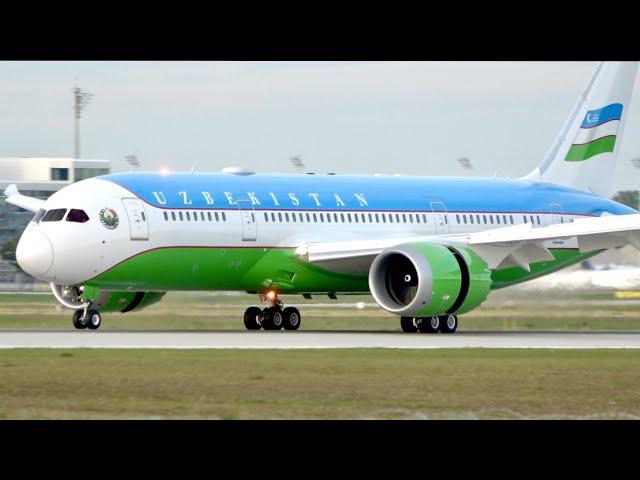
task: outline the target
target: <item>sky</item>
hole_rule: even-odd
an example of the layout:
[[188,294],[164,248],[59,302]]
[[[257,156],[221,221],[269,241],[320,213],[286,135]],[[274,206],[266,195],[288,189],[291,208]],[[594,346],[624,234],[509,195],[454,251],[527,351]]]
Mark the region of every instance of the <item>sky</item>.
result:
[[[73,85],[95,94],[81,120],[82,158],[111,159],[113,171],[127,171],[124,156],[136,153],[144,171],[167,167],[174,170],[218,171],[227,166],[241,166],[260,172],[295,172],[289,158],[299,154],[309,171],[349,174],[397,173],[419,175],[448,175],[521,177],[540,164],[598,63],[594,62],[0,62],[0,157],[25,156],[73,156]],[[636,78],[636,94],[630,107],[616,174],[615,189],[640,189],[640,174],[629,161],[640,154],[640,80]],[[456,160],[462,157],[470,158],[474,171],[465,171]]]

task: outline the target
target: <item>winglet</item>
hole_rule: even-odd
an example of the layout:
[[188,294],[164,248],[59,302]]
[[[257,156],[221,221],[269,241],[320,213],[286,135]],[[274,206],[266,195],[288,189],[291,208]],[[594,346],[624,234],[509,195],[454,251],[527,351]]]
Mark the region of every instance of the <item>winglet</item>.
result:
[[15,184],[10,184],[5,188],[4,193],[6,197],[6,202],[24,209],[29,211],[36,212],[45,204],[44,200],[26,196],[21,194]]

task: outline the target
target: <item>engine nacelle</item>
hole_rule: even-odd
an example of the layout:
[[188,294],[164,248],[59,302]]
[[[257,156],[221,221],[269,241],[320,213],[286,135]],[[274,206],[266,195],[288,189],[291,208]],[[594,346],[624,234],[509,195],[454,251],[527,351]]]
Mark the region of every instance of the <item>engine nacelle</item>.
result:
[[95,308],[102,312],[120,312],[125,313],[131,311],[137,311],[161,300],[167,292],[141,292],[129,291],[123,292],[102,290],[96,287],[84,286],[64,286],[51,283],[51,287],[52,291],[57,300],[65,307],[73,309],[83,309],[86,302],[91,302]]
[[369,285],[371,293],[378,304],[387,311],[401,316],[418,317],[425,317],[434,315],[459,314],[469,311],[478,306],[487,298],[491,285],[491,271],[484,260],[471,250],[466,248],[454,248],[448,245],[420,243],[409,243],[387,249],[378,255],[372,264],[369,273]]

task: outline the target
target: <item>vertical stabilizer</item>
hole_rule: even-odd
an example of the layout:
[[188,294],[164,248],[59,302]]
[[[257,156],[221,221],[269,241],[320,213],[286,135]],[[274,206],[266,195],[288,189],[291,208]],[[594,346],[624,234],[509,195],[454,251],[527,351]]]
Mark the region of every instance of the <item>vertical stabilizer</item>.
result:
[[569,187],[592,192],[605,197],[611,196],[617,156],[620,146],[635,80],[638,62],[603,62],[597,68],[591,80],[572,111],[542,164],[525,178]]

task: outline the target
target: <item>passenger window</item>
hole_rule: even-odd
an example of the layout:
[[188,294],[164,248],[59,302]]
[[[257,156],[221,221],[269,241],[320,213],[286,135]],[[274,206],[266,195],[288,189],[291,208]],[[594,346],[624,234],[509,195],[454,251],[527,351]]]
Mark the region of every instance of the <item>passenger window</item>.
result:
[[316,223],[317,223],[317,218],[316,213],[313,213],[313,222]]
[[396,223],[400,223],[400,218],[399,214],[396,213]]
[[39,222],[46,212],[46,210],[40,208],[32,220],[34,222]]
[[373,218],[371,213],[368,214],[369,222],[369,223],[373,223]]
[[470,215],[470,223],[473,224],[474,222],[474,220],[473,215]]
[[297,218],[295,213],[296,212],[292,213],[291,218],[292,216],[292,220],[295,224],[297,222],[296,218]]
[[391,213],[389,216],[389,223],[393,223],[393,216]]
[[338,214],[336,213],[334,213],[334,223],[338,223]]
[[[211,212],[209,212],[211,211],[207,212],[208,221],[210,221],[211,223],[212,219]],[[266,217],[266,212],[265,215]]]
[[143,212],[141,212],[142,220],[145,221],[146,221],[145,213]]
[[419,225],[420,221],[420,217],[419,214],[416,214],[415,220],[416,218],[416,223],[418,223]]
[[201,216],[201,221],[205,221],[205,219],[204,212],[200,212]]
[[357,212],[355,215],[354,213],[354,217],[355,223],[359,223],[358,216]]
[[225,212],[223,212],[221,213],[222,219],[225,223],[226,221],[226,216]]
[[42,219],[43,222],[53,222],[62,220],[66,212],[66,209],[54,209],[46,212]]
[[324,223],[324,217],[323,213],[321,213],[319,214],[320,220],[321,221],[319,222]]
[[178,213],[180,221],[183,221],[183,214],[181,211],[179,212]]
[[185,212],[187,222],[188,221],[190,221],[191,220],[190,215],[191,214],[187,211],[188,212]]
[[306,213],[306,217],[307,223],[311,223],[311,221],[310,214],[308,213]]
[[193,219],[194,221],[198,221],[198,212],[193,212]]
[[[84,223],[88,221],[89,219],[88,215],[82,210],[76,209],[71,209],[68,214],[66,220],[66,221],[80,223]],[[167,215],[165,211],[165,219]]]
[[163,214],[165,221],[168,221],[168,214],[167,212],[163,212]]
[[268,216],[266,212],[264,212],[264,216],[265,222],[269,223],[268,222]]
[[500,224],[500,216],[498,215],[497,214],[496,219],[497,224]]
[[304,223],[304,216],[302,212],[300,212],[299,215],[299,219],[300,223]]
[[175,212],[172,211],[171,214],[172,220],[175,221],[176,221],[176,216]]
[[289,217],[288,212],[285,212],[285,219],[288,224],[289,222]]
[[282,222],[282,213],[280,212],[278,212],[278,221],[281,222]]
[[486,215],[483,215],[483,223],[486,224],[487,224],[487,219]]

